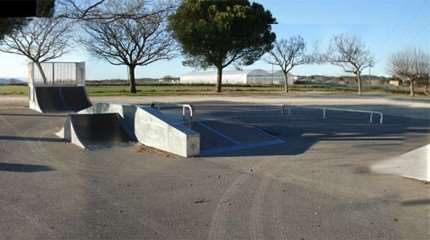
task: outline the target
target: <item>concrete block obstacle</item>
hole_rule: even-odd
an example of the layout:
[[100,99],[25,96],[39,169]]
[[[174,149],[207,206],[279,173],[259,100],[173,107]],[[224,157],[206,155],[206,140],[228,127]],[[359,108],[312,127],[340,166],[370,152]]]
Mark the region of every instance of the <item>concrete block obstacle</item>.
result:
[[[70,114],[63,129],[58,135],[83,148],[91,145],[113,144],[125,141],[136,141],[147,146],[185,157],[218,155],[238,151],[256,151],[260,148],[280,144],[285,144],[285,141],[258,128],[242,122],[229,122],[221,120],[192,119],[192,106],[188,105],[156,106],[135,105],[104,103],[96,103],[90,107],[80,111],[76,114]],[[121,129],[129,138],[121,138],[119,132],[110,133],[111,129]],[[182,117],[171,113],[175,109],[182,108]],[[106,136],[98,135],[93,131],[105,132]],[[188,119],[185,111],[190,107]],[[112,120],[113,116],[117,116],[116,121]],[[96,130],[88,128],[92,125]]]
[[200,152],[200,134],[186,126],[185,122],[178,122],[166,116],[156,109],[148,107],[138,107],[136,112],[135,123],[135,133],[137,138],[140,143],[185,157],[199,156]]
[[428,144],[391,159],[384,160],[371,166],[371,170],[376,173],[396,175],[419,180],[421,181],[430,182],[430,144]]
[[[199,134],[191,129],[187,128],[183,122],[178,122],[166,115],[153,108],[139,105],[112,104],[110,103],[97,103],[86,109],[80,111],[76,114],[70,114],[65,123],[64,127],[57,135],[83,148],[87,148],[88,144],[96,145],[113,144],[124,141],[131,141],[135,140],[148,146],[185,157],[190,157],[199,155],[200,145],[200,138]],[[118,132],[114,133],[110,133],[108,128],[112,128],[119,129],[119,126],[129,138],[121,138]],[[87,128],[87,126],[92,126],[102,132],[107,131],[107,136],[98,135],[94,133],[92,129]],[[112,121],[112,114],[118,116],[116,121]],[[110,122],[110,124],[103,124],[104,120]],[[107,115],[99,118],[98,115]],[[96,126],[98,121],[101,126]]]
[[[238,151],[256,151],[260,148],[280,144],[285,144],[285,141],[258,128],[241,122],[228,122],[220,120],[192,119],[192,106],[188,105],[154,106],[135,105],[104,103],[96,103],[90,107],[80,111],[76,114],[70,114],[62,130],[57,135],[83,148],[88,148],[87,145],[94,145],[112,144],[123,141],[136,141],[147,146],[185,157],[218,155]],[[182,107],[182,117],[171,113],[162,111],[162,109],[177,109]],[[111,133],[109,129],[120,129],[125,132],[128,138],[117,137],[120,133]],[[113,114],[118,117],[116,121],[112,123],[112,116],[96,117],[101,114]],[[96,134],[92,131],[107,131],[105,136]],[[94,126],[96,130],[90,129],[86,126]],[[96,121],[100,121],[100,126],[96,126]],[[189,108],[189,117],[185,111]],[[105,125],[104,120],[111,123]]]
[[83,62],[76,63],[68,62],[47,62],[40,65],[46,78],[43,78],[41,70],[32,63],[29,64],[29,108],[39,112],[46,113],[75,112],[89,107],[92,105],[85,91],[85,63]]

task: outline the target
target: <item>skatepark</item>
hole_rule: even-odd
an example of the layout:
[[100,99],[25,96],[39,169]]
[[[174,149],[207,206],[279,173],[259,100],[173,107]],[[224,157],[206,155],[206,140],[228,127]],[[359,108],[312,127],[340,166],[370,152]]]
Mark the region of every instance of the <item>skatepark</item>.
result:
[[88,99],[92,106],[76,111],[41,113],[29,109],[29,99],[3,97],[0,109],[0,150],[3,159],[0,163],[2,198],[0,231],[4,238],[24,239],[33,238],[56,239],[214,239],[428,239],[429,186],[424,181],[401,175],[401,171],[390,171],[390,167],[398,170],[395,160],[409,152],[427,145],[430,126],[428,120],[430,109],[427,103],[376,98],[330,97],[201,97],[181,97],[102,97]]
[[242,1],[220,0],[0,0],[0,81],[0,240],[430,240],[430,48],[429,1],[292,1],[256,0]]

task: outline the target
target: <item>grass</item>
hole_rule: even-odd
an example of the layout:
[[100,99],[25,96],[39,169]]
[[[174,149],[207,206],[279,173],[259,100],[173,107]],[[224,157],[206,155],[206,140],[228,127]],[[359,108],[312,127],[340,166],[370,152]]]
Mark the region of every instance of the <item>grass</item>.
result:
[[[137,87],[137,94],[130,94],[128,85],[102,85],[88,84],[86,90],[89,96],[161,96],[194,95],[213,95],[215,94],[213,85],[189,85],[155,84],[141,85]],[[249,95],[279,95],[283,93],[283,86],[257,86],[245,85],[241,86],[233,85],[224,85],[222,95],[244,96]],[[298,84],[290,86],[290,91],[293,93],[322,93],[345,94],[352,94],[356,93],[356,88],[353,86],[340,85],[306,84]],[[21,85],[0,85],[0,95],[19,95],[24,96],[28,94],[28,87]],[[391,89],[380,87],[368,86],[364,88],[364,93],[381,93],[398,95],[399,94],[408,94],[407,90],[395,88]]]
[[27,86],[19,85],[0,85],[0,95],[13,95],[24,96],[28,95],[28,88]]

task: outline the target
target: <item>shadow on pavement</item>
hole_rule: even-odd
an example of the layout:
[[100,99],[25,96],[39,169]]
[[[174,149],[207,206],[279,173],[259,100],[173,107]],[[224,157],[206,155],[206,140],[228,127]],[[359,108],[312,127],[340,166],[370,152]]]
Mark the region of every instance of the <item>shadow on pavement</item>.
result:
[[1,163],[0,161],[0,171],[19,172],[30,172],[28,173],[35,172],[50,171],[54,170],[54,169],[48,166],[43,165],[27,164],[19,164],[5,163]]
[[29,114],[11,113],[0,113],[0,116],[21,117],[59,117],[63,118],[67,116],[67,114],[53,114],[39,113]]
[[0,136],[0,141],[4,140],[7,141],[31,141],[48,142],[65,142],[65,140],[64,139],[56,138],[38,137],[30,137],[12,136]]
[[[370,124],[368,114],[352,112],[331,112],[327,119],[322,119],[321,110],[309,109],[297,107],[293,110],[293,114],[289,116],[281,116],[280,106],[270,105],[236,104],[219,104],[195,105],[200,119],[211,119],[218,124],[212,124],[212,128],[231,138],[231,145],[235,144],[234,140],[240,139],[237,150],[233,147],[229,148],[233,151],[205,151],[212,154],[203,154],[207,157],[216,156],[259,156],[282,155],[295,155],[304,153],[315,144],[321,141],[339,142],[348,141],[353,141],[357,144],[365,144],[370,147],[393,146],[400,145],[406,138],[418,136],[425,137],[430,131],[430,123],[428,119],[418,119],[412,118],[411,113],[407,112],[402,115],[390,115],[395,110],[403,109],[382,105],[372,105],[370,109],[366,109],[361,105],[350,105],[346,108],[379,111],[384,112],[384,123],[380,124],[377,118]],[[257,144],[259,139],[254,132],[241,130],[245,126],[259,129],[276,138],[283,140],[286,143],[240,149],[241,139],[254,139]],[[206,131],[199,131],[203,138],[215,139]],[[238,126],[223,129],[222,125],[227,123]]]
[[409,206],[426,205],[430,205],[430,199],[418,199],[414,200],[410,200],[402,202],[402,206]]

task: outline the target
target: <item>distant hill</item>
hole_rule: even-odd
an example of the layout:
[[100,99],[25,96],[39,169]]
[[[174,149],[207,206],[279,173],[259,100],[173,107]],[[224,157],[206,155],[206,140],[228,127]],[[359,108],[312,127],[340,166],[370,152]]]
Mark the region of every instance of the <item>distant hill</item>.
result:
[[27,84],[26,81],[20,79],[12,78],[0,78],[0,85],[25,85]]

